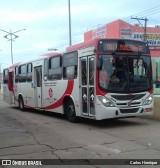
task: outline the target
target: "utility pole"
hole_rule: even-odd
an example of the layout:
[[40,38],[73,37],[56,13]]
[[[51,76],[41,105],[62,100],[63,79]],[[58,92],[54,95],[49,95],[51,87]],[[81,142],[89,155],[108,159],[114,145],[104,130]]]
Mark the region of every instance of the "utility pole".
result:
[[[147,18],[143,18],[131,17],[131,19],[135,19],[138,20],[139,24],[143,27],[144,31],[144,41],[147,41],[146,35],[147,33],[147,23],[148,19]],[[144,20],[145,21],[145,25],[143,26],[141,22],[140,21],[140,20]]]
[[69,19],[69,45],[71,46],[72,45],[71,34],[71,18],[70,5],[70,0],[68,0],[68,5]]

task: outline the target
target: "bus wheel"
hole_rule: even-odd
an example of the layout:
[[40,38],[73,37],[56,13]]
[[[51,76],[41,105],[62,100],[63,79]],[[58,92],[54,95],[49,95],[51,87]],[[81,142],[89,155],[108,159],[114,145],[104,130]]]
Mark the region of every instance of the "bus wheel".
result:
[[77,119],[74,105],[72,100],[68,100],[66,103],[66,107],[65,105],[66,109],[65,107],[66,115],[67,119],[71,122],[73,123],[77,122]]
[[24,109],[24,102],[22,96],[20,96],[19,99],[19,108],[22,112]]

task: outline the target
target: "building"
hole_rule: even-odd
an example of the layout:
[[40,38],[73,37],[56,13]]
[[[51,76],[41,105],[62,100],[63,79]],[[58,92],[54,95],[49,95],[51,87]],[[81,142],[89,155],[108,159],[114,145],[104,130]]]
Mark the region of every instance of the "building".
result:
[[[120,19],[109,23],[105,25],[92,30],[88,31],[84,33],[84,41],[87,41],[98,37],[105,38],[122,38],[133,39],[144,40],[144,28],[140,26],[142,25],[137,24],[133,25],[128,23]],[[150,47],[150,51],[152,59],[153,75],[153,82],[155,82],[154,87],[154,93],[156,94],[160,94],[160,26],[156,25],[155,27],[147,27],[146,30],[146,39]]]

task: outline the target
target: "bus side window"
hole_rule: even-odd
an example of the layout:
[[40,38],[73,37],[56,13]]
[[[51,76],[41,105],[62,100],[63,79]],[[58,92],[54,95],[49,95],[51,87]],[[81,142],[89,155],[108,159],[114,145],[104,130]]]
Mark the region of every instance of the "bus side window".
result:
[[18,83],[18,76],[19,78],[18,73],[18,67],[15,67],[15,83]]
[[63,78],[66,79],[73,79],[77,78],[77,71],[78,57],[78,53],[76,52],[70,52],[72,53],[68,53],[64,54],[63,59]]
[[6,84],[8,83],[9,78],[9,74],[8,69],[4,69],[3,74],[3,83]]
[[21,83],[26,82],[26,76],[27,78],[26,73],[26,64],[19,66],[19,82]]
[[45,59],[44,62],[44,81],[47,81],[48,79],[48,59]]
[[61,60],[61,56],[57,56],[57,57],[50,58],[49,61],[49,75],[48,76],[49,80],[60,80],[62,77],[62,73]]
[[27,64],[27,82],[32,82],[32,63],[28,63],[30,64]]

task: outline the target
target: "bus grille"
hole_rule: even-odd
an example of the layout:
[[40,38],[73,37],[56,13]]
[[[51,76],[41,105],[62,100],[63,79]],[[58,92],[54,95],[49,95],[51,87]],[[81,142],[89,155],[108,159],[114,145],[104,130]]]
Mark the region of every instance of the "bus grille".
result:
[[139,94],[137,95],[111,95],[114,99],[123,101],[124,100],[132,100],[132,99],[136,100],[140,99],[146,95],[144,94]]
[[134,113],[138,112],[139,108],[134,108],[130,109],[120,109],[120,111],[122,114],[129,113]]

